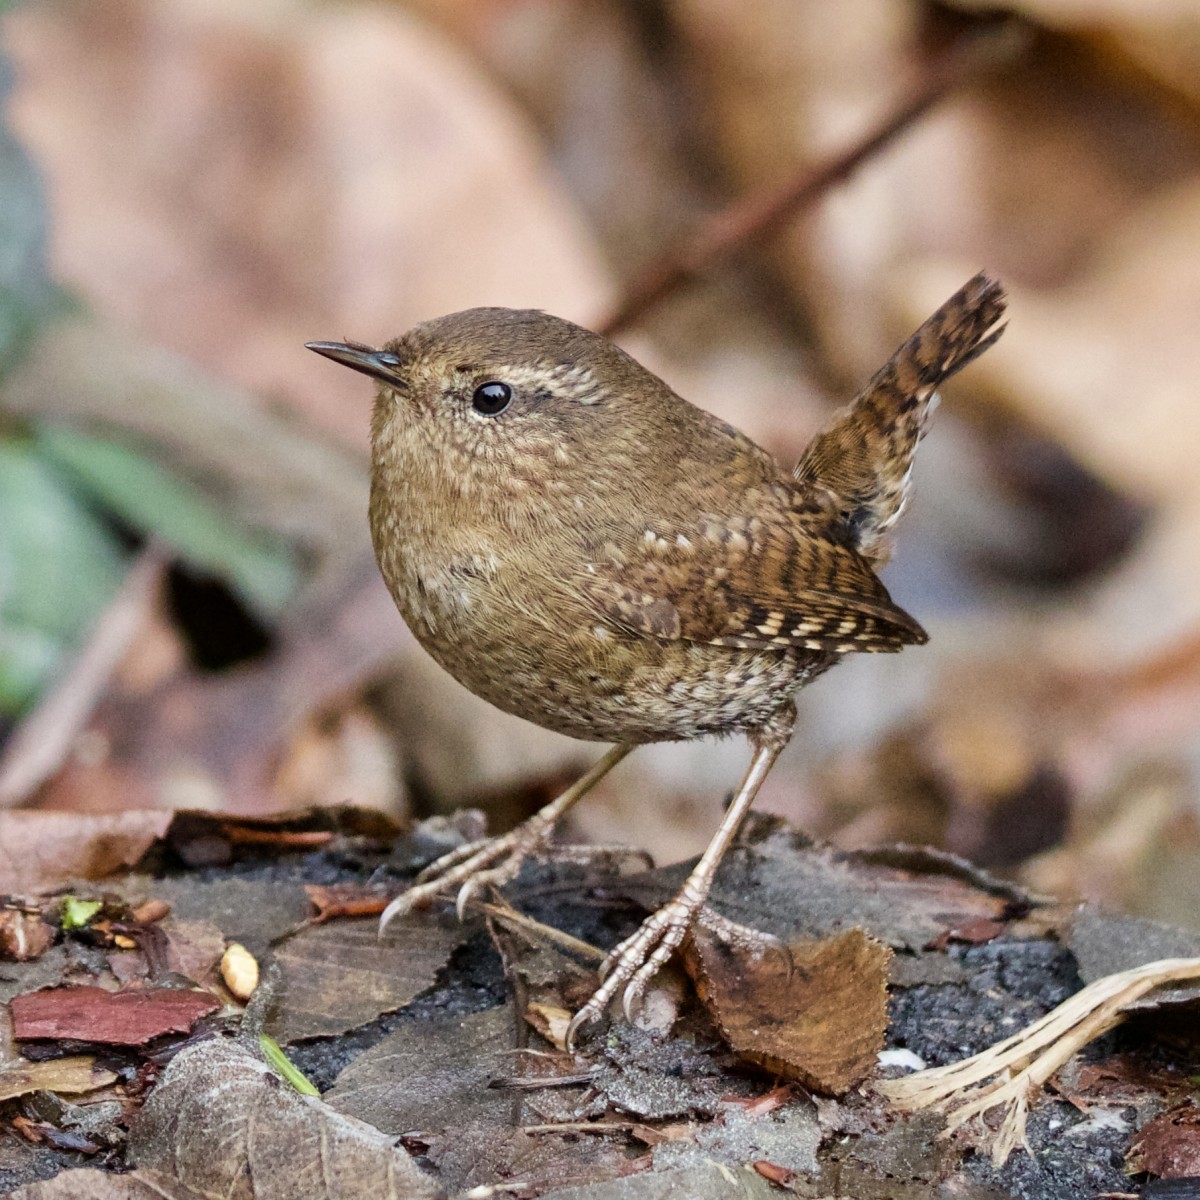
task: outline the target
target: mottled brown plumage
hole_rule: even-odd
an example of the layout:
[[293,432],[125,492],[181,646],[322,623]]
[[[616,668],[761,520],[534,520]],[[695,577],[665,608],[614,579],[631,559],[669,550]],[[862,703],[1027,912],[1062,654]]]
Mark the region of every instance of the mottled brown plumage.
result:
[[890,652],[927,639],[921,627],[893,602],[871,568],[888,553],[890,531],[907,500],[913,455],[937,386],[994,342],[1005,303],[999,285],[981,275],[969,282],[906,342],[853,403],[815,438],[793,474],[738,431],[688,403],[607,339],[533,310],[475,309],[424,323],[379,351],[349,343],[312,343],[312,349],[380,380],[372,427],[371,529],[382,573],[409,626],[433,657],[466,686],[501,708],[577,738],[618,743],[582,781],[517,832],[456,852],[388,910],[397,912],[461,883],[460,906],[474,886],[511,880],[529,851],[544,848],[555,819],[624,754],[638,744],[744,731],[756,750],[751,769],[706,855],[680,895],[614,952],[614,970],[576,1022],[596,1015],[623,985],[628,1007],[697,917],[720,856],[793,726],[795,691],[851,651]]

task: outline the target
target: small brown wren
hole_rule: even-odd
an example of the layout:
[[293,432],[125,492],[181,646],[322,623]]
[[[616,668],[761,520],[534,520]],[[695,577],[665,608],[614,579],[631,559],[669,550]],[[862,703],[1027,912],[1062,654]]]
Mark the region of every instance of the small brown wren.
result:
[[1005,302],[1001,287],[981,273],[943,305],[815,438],[792,473],[742,433],[689,403],[606,338],[543,312],[480,307],[423,323],[379,350],[352,343],[312,342],[309,348],[379,381],[372,422],[371,531],[380,569],[401,613],[426,650],[466,687],[504,710],[577,738],[615,744],[574,786],[509,834],[462,847],[434,863],[384,914],[384,922],[458,886],[459,913],[475,888],[512,881],[529,853],[548,851],[555,821],[638,744],[743,732],[752,744],[752,762],[714,837],[680,892],[611,953],[602,985],[572,1021],[569,1040],[623,988],[626,1014],[702,912],[718,864],[794,726],[794,692],[853,651],[892,652],[927,639],[919,624],[894,604],[872,568],[887,557],[892,526],[907,503],[913,455],[938,385],[998,339]]

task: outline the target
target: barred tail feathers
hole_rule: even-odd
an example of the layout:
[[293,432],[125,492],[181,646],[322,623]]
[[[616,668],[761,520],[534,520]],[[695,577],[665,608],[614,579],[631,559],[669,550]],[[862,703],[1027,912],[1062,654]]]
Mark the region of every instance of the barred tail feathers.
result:
[[799,481],[822,494],[841,522],[849,542],[864,558],[877,563],[885,560],[890,550],[889,531],[908,503],[913,456],[936,398],[936,388],[990,347],[1003,332],[1004,294],[1001,285],[980,272],[946,302],[897,350],[847,409],[838,413],[810,444],[793,474]]

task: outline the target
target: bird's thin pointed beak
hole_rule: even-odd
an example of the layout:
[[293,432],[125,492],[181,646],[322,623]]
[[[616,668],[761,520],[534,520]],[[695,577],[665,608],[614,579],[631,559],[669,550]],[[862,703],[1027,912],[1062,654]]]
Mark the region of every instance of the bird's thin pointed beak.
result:
[[386,383],[394,385],[399,382],[399,373],[403,364],[399,356],[389,351],[375,349],[365,345],[351,342],[312,341],[305,343],[307,348],[336,362]]

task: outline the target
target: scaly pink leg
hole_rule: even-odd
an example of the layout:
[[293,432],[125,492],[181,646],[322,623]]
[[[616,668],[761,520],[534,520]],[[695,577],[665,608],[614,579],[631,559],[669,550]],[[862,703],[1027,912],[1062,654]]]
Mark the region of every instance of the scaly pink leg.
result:
[[746,775],[705,852],[676,897],[651,915],[633,935],[618,945],[607,958],[601,970],[602,985],[571,1020],[566,1037],[568,1050],[572,1047],[577,1034],[584,1025],[600,1017],[616,994],[623,989],[623,1010],[628,1020],[651,980],[681,943],[701,912],[720,861],[750,808],[758,791],[787,740],[787,736],[752,737],[754,754]]
[[458,887],[456,906],[460,920],[471,898],[482,886],[501,887],[517,876],[526,857],[543,849],[549,841],[557,821],[610,770],[635,748],[632,743],[613,747],[575,783],[554,800],[507,834],[467,844],[444,855],[422,871],[414,885],[390,902],[380,917],[380,934],[394,918],[422,906],[438,895]]

